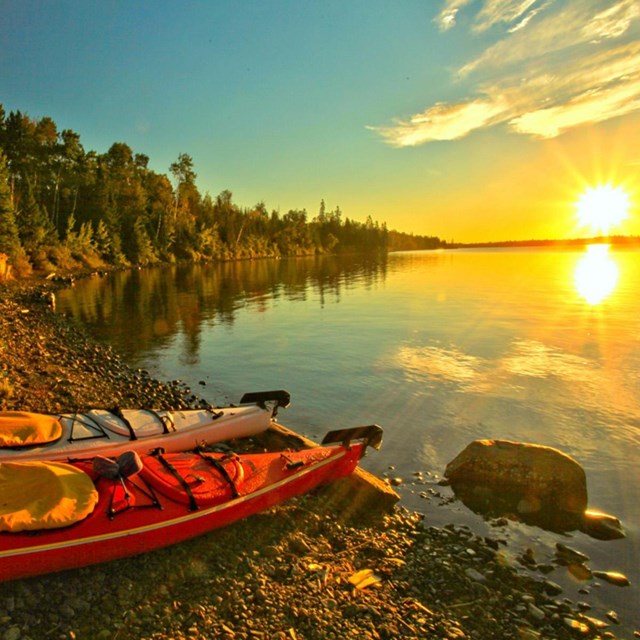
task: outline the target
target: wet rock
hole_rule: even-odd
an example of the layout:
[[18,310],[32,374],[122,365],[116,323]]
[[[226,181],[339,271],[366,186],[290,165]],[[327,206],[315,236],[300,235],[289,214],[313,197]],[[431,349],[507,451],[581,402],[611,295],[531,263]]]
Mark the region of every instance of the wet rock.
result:
[[582,636],[586,636],[589,632],[589,627],[585,623],[573,618],[565,617],[563,620],[566,627],[571,631],[577,634]]
[[586,476],[581,466],[571,457],[555,449],[539,445],[501,440],[476,440],[470,444],[447,465],[444,475],[450,480],[455,491],[457,485],[472,485],[488,489],[492,495],[512,499],[516,507],[520,504],[526,514],[543,510],[565,512],[569,514],[582,514],[587,508]]
[[558,542],[556,545],[556,558],[566,563],[581,564],[591,561],[590,560],[589,556],[570,547],[562,543]]
[[630,586],[630,582],[628,578],[623,574],[618,572],[612,571],[598,571],[594,570],[592,573],[593,577],[596,577],[616,586]]
[[620,624],[619,616],[618,616],[617,612],[611,610],[606,613],[606,617],[610,620],[615,624]]
[[559,595],[563,590],[561,586],[554,582],[546,579],[543,583],[543,588],[544,592],[550,595]]
[[608,623],[602,620],[588,616],[584,616],[584,619],[589,626],[595,630],[601,630],[606,629],[609,625]]
[[602,540],[611,540],[625,538],[625,534],[620,521],[617,517],[594,510],[586,510],[581,518],[580,525],[580,530],[594,538]]
[[531,548],[527,548],[523,554],[521,555],[519,559],[522,564],[529,566],[534,566],[537,564],[535,556],[533,551]]

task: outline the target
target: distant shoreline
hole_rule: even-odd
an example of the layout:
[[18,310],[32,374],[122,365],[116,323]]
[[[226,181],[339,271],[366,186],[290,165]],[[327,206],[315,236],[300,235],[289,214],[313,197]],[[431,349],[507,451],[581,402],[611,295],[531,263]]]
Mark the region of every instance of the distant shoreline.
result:
[[544,239],[537,240],[533,239],[525,240],[499,241],[460,243],[456,242],[446,243],[443,248],[449,249],[472,248],[502,248],[525,247],[566,247],[585,246],[593,244],[605,244],[617,246],[640,246],[640,236],[627,236],[618,235],[614,236],[597,236],[589,238],[560,239],[556,240]]

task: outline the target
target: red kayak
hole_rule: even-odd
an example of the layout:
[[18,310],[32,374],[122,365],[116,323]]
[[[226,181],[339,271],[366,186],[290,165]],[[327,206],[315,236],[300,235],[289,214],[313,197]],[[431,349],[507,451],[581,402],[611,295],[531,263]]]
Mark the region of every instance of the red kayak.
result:
[[229,524],[352,473],[368,445],[379,448],[382,434],[380,427],[372,426],[332,432],[323,440],[323,446],[297,451],[251,454],[208,453],[200,452],[139,454],[127,451],[115,459],[99,457],[72,462],[8,462],[0,464],[0,485],[4,488],[0,506],[0,580],[9,580],[74,568],[130,556],[177,543]]

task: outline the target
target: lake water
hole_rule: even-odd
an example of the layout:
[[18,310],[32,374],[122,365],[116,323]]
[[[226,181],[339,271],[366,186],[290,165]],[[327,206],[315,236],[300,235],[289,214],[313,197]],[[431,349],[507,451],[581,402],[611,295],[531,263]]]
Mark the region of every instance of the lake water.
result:
[[[115,346],[131,366],[143,368],[160,380],[180,379],[211,403],[237,402],[245,391],[285,388],[292,393],[293,405],[279,416],[282,423],[316,440],[332,428],[378,423],[385,429],[383,449],[368,456],[362,465],[375,472],[405,479],[399,490],[406,506],[426,513],[426,524],[465,523],[484,536],[490,531],[509,541],[506,553],[515,556],[529,546],[540,563],[552,560],[555,542],[561,541],[591,556],[591,569],[622,571],[632,580],[632,587],[578,583],[561,567],[548,577],[565,587],[565,596],[591,603],[595,618],[616,609],[627,628],[640,627],[636,606],[640,597],[640,250],[597,247],[576,249],[506,249],[397,253],[380,260],[331,257],[257,261],[137,270],[86,279],[58,295],[58,309],[79,319],[96,337]],[[516,523],[495,530],[457,501],[449,504],[450,490],[435,484],[448,462],[471,441],[478,438],[502,438],[552,446],[578,459],[587,474],[590,506],[621,518],[627,538],[603,542],[576,531],[564,536]],[[590,594],[577,593],[587,585]]]

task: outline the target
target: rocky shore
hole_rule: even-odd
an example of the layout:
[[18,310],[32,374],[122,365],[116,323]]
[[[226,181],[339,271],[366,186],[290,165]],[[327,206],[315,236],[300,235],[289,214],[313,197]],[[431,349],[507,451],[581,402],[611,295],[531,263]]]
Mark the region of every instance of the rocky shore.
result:
[[[463,526],[429,527],[420,516],[397,507],[393,513],[364,521],[345,520],[330,498],[330,487],[189,542],[130,559],[27,580],[0,583],[0,640],[79,639],[210,639],[235,640],[389,639],[397,638],[561,640],[565,638],[618,638],[615,614],[599,620],[589,614],[588,605],[568,601],[542,571],[534,576],[503,560],[501,540],[478,536]],[[57,412],[100,406],[196,407],[203,402],[181,384],[156,381],[144,372],[132,370],[108,347],[97,344],[53,310],[44,285],[16,285],[0,285],[0,409]]]

